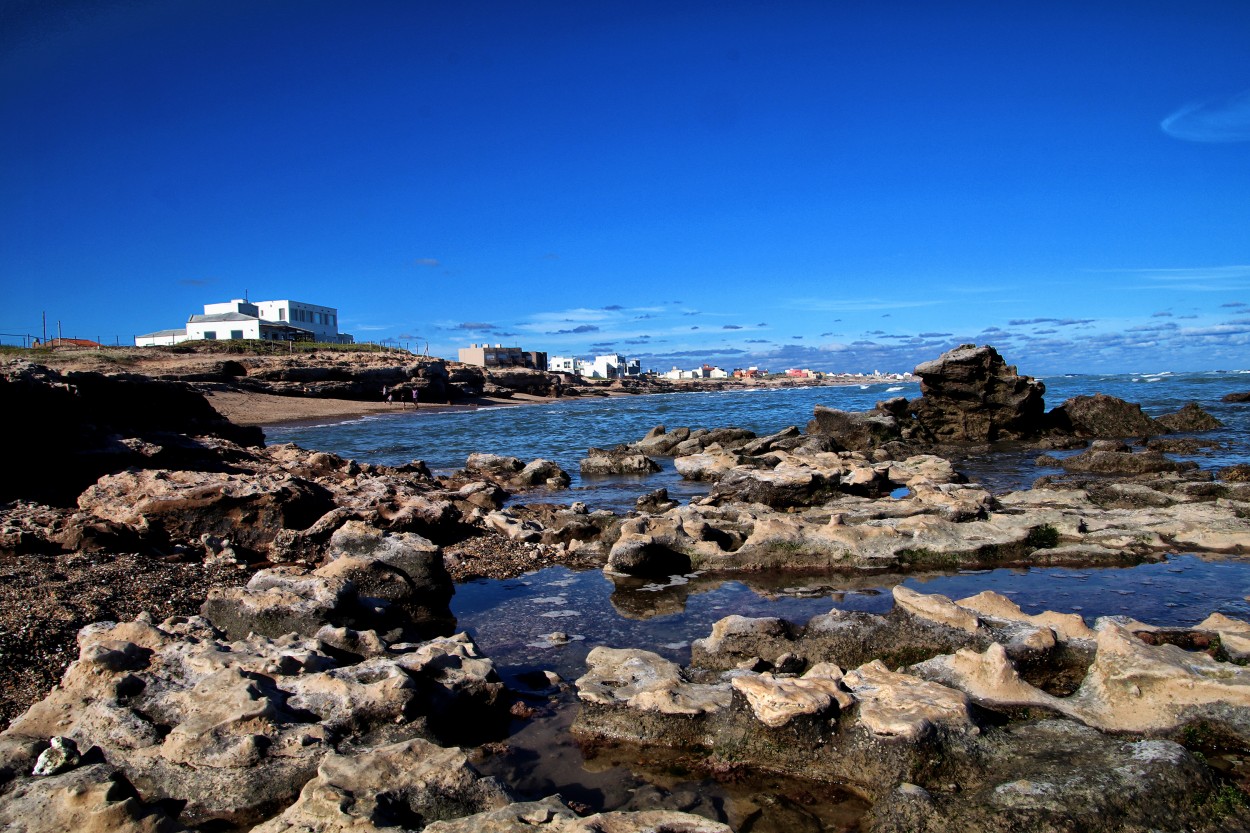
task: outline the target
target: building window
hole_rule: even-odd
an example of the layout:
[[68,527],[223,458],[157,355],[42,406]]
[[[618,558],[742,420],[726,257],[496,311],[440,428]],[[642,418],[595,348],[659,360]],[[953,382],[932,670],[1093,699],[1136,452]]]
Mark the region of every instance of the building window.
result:
[[230,330],[230,338],[233,340],[242,340],[244,337],[244,330]]
[[279,308],[278,310],[279,316],[278,321],[286,321],[286,308]]
[[203,336],[204,340],[216,340],[217,336],[216,331],[204,331]]

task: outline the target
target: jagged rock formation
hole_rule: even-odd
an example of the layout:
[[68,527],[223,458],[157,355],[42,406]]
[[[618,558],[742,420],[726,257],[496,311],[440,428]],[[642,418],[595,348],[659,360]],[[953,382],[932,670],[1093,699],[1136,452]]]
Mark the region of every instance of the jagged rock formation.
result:
[[921,379],[921,398],[910,403],[911,412],[926,433],[941,442],[989,442],[1034,436],[1042,431],[1045,385],[1029,377],[1019,375],[1014,366],[1008,366],[993,347],[967,344],[947,352],[936,359],[917,366],[913,372]]

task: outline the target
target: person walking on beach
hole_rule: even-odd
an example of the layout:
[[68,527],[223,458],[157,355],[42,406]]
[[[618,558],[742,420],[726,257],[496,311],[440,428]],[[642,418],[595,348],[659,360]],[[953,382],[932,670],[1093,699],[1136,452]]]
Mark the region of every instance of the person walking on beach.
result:
[[418,389],[414,387],[412,391],[412,396],[414,407],[414,409],[419,409],[418,393]]

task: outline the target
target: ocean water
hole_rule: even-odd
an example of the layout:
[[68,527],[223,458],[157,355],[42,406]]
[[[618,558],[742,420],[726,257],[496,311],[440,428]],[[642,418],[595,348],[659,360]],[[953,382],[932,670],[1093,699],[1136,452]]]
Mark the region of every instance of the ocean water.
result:
[[[887,398],[919,396],[919,384],[878,383],[873,385],[771,389],[570,399],[549,404],[460,409],[438,412],[403,411],[318,425],[293,425],[266,428],[270,443],[290,442],[364,461],[393,465],[421,459],[437,473],[462,467],[470,453],[483,452],[514,456],[526,461],[538,458],[553,459],[573,476],[573,491],[549,496],[558,502],[585,501],[591,508],[628,509],[639,494],[664,486],[675,499],[683,500],[706,491],[706,485],[681,482],[668,460],[659,459],[666,471],[647,478],[580,478],[577,466],[590,447],[607,447],[640,439],[653,427],[743,427],[763,436],[793,425],[803,429],[818,405],[847,410],[864,410]],[[1153,417],[1175,411],[1193,400],[1226,424],[1222,430],[1202,436],[1227,444],[1225,451],[1193,457],[1202,467],[1215,468],[1246,460],[1250,442],[1250,407],[1220,401],[1227,392],[1250,390],[1249,372],[1161,373],[1102,376],[1061,376],[1044,379],[1048,409],[1073,396],[1100,392],[1138,403]],[[1035,466],[1036,451],[1000,451],[959,460],[961,471],[996,492],[1025,487],[1037,477],[1052,472]]]
[[[1120,615],[1162,625],[1193,626],[1214,611],[1250,620],[1250,558],[1199,556],[1178,551],[1159,563],[1112,569],[1025,568],[899,576],[782,576],[729,579],[691,574],[652,583],[554,567],[506,581],[480,580],[459,585],[452,605],[460,629],[468,631],[514,689],[526,692],[539,672],[553,672],[569,682],[584,673],[586,654],[597,645],[646,648],[680,663],[689,660],[690,642],[708,634],[713,623],[726,615],[777,616],[801,623],[832,608],[884,612],[892,606],[891,586],[901,582],[916,590],[962,598],[988,588],[1009,596],[1030,613],[1048,609],[1081,614],[1091,625],[1098,616]],[[816,405],[861,411],[890,396],[919,396],[918,385],[874,385],[577,399],[551,404],[377,416],[317,426],[301,425],[266,429],[269,442],[291,442],[368,462],[398,464],[421,458],[436,472],[458,469],[474,451],[555,460],[574,477],[573,490],[546,495],[530,493],[517,500],[585,501],[593,508],[629,509],[637,496],[663,485],[682,500],[706,491],[706,485],[683,483],[666,460],[665,472],[643,478],[581,478],[576,470],[587,449],[638,440],[654,426],[746,427],[761,435],[808,422]],[[514,724],[507,752],[480,765],[526,797],[558,792],[595,810],[688,805],[745,830],[853,830],[866,808],[862,801],[826,788],[761,777],[728,784],[674,777],[670,770],[636,760],[588,760],[567,732],[578,706],[569,690],[532,694],[538,716]],[[1250,406],[1222,403],[1225,393],[1250,390],[1250,372],[1047,377],[1047,407],[1079,394],[1105,393],[1138,403],[1153,417],[1172,412],[1194,400],[1226,426],[1201,436],[1223,446],[1191,458],[1208,470],[1250,460]],[[1007,450],[957,460],[959,470],[997,492],[1024,487],[1049,470],[1035,465],[1036,451]],[[765,793],[771,801],[763,812],[755,798]]]

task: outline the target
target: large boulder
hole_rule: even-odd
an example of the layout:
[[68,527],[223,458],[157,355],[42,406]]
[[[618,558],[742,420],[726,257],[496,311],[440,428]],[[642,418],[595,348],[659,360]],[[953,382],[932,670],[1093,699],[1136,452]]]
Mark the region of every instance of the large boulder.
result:
[[120,472],[102,477],[77,498],[81,511],[108,522],[129,525],[141,530],[155,528],[176,542],[196,541],[206,534],[229,539],[233,545],[264,555],[282,530],[305,530],[334,507],[332,496],[324,486],[279,471],[244,474],[208,471],[178,471],[146,469]]
[[444,564],[441,548],[419,535],[409,532],[386,532],[359,521],[348,521],[331,536],[327,558],[352,562],[352,568],[342,572],[326,574],[328,564],[317,572],[322,576],[336,574],[353,581],[363,595],[374,596],[364,578],[370,572],[358,568],[362,564],[376,564],[398,572],[402,576],[406,595],[398,600],[409,615],[421,621],[451,621],[451,615],[448,606],[454,593],[454,586]]
[[1168,433],[1167,428],[1144,413],[1140,405],[1100,393],[1091,396],[1085,395],[1070,398],[1047,414],[1049,421],[1059,430],[1087,437],[1102,438],[1150,437]]
[[868,451],[884,444],[901,438],[900,426],[894,415],[884,411],[850,412],[817,405],[815,409],[814,417],[807,425],[807,434],[831,438],[841,450]]
[[1159,417],[1156,422],[1164,426],[1168,431],[1176,433],[1194,433],[1215,430],[1223,427],[1223,423],[1208,413],[1195,402],[1188,402],[1180,411]]
[[994,347],[965,344],[915,368],[914,372],[921,380],[921,397],[910,403],[911,411],[924,430],[938,441],[960,443],[1018,439],[1034,436],[1042,430],[1045,384],[1030,377],[1018,375],[1015,366],[1008,366]]
[[611,475],[645,475],[661,471],[660,466],[644,454],[631,452],[619,449],[611,449],[589,448],[587,457],[580,462],[581,474],[594,476]]

